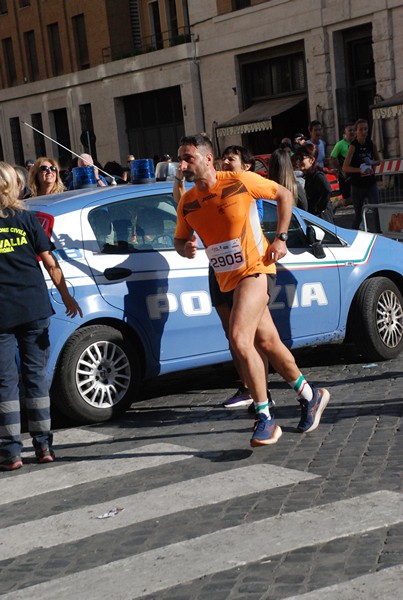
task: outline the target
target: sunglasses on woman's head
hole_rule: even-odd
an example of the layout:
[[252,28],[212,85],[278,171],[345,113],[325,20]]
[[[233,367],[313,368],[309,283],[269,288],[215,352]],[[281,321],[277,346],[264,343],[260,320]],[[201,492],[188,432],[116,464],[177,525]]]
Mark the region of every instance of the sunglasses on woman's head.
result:
[[40,171],[45,172],[49,172],[49,171],[53,172],[57,172],[57,167],[53,166],[41,165],[39,168]]

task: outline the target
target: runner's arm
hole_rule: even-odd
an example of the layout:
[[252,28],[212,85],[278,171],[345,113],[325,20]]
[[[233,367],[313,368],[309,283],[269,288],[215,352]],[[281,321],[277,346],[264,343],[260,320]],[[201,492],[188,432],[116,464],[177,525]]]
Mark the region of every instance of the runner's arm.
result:
[[184,194],[186,190],[185,187],[185,180],[183,176],[183,174],[179,166],[176,170],[176,171],[174,179],[173,192],[173,197],[174,201],[178,204],[181,198]]
[[278,220],[277,229],[277,233],[287,232],[290,224],[292,213],[292,208],[294,203],[292,193],[287,189],[279,184],[278,188],[277,193],[274,199],[277,204],[277,214]]
[[[277,193],[274,199],[277,204],[277,218],[278,218],[276,234],[289,232],[288,230],[292,214],[292,208],[294,203],[292,193],[280,184],[278,187]],[[276,261],[284,257],[287,252],[287,247],[285,242],[276,237],[270,245],[270,250],[273,260]]]
[[187,222],[184,217],[183,210],[183,195],[179,203],[177,211],[177,220],[174,238],[174,246],[176,251],[182,256],[190,259],[195,257],[198,246],[195,234],[193,229]]
[[198,246],[196,236],[193,234],[192,238],[187,240],[178,238],[174,238],[174,246],[176,251],[182,256],[191,259],[195,257]]

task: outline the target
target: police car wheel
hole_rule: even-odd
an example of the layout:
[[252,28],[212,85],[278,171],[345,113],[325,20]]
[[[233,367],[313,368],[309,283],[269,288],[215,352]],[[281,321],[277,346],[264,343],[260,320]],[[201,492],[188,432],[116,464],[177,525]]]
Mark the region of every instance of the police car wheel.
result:
[[403,347],[403,300],[401,292],[392,281],[384,277],[377,277],[367,280],[361,285],[355,296],[350,320],[353,340],[366,360],[385,360],[394,358],[399,355]]
[[69,338],[61,354],[51,391],[52,401],[61,413],[79,423],[101,422],[109,420],[127,410],[136,399],[140,382],[140,367],[136,352],[130,341],[125,338],[120,330],[105,325],[92,325],[78,330]]

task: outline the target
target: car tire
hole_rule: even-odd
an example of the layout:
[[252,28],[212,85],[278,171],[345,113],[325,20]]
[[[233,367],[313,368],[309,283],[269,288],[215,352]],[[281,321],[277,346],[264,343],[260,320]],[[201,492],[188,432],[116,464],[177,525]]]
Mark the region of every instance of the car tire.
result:
[[352,338],[356,346],[366,360],[385,360],[394,358],[399,355],[403,347],[403,300],[401,292],[392,281],[384,277],[375,277],[362,283],[355,296],[350,319]]
[[65,345],[59,359],[51,392],[52,402],[60,413],[81,424],[107,421],[127,410],[136,399],[140,383],[140,366],[136,351],[133,346],[118,329],[104,325],[92,325],[77,330],[69,339]]

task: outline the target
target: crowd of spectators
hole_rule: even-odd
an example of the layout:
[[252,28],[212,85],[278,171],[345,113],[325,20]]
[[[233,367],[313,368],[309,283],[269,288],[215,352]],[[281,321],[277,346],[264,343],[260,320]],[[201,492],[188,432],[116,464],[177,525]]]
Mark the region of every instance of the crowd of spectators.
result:
[[[355,211],[353,227],[359,227],[360,213],[364,202],[375,199],[373,180],[373,166],[380,162],[376,146],[368,135],[368,123],[360,118],[356,124],[349,122],[344,125],[341,138],[333,147],[328,157],[326,153],[326,146],[322,137],[322,123],[318,120],[311,121],[308,125],[306,134],[298,132],[292,137],[282,137],[277,149],[271,153],[269,177],[280,182],[292,191],[296,205],[333,223],[333,214],[338,207],[353,204]],[[116,160],[107,161],[103,166],[89,154],[83,154],[72,159],[68,165],[47,156],[26,160],[24,166],[16,167],[18,176],[22,183],[22,193],[25,198],[57,193],[66,189],[73,189],[80,186],[74,180],[73,175],[75,167],[88,167],[93,169],[92,186],[124,185],[132,181],[132,166],[137,157],[128,153],[125,166]],[[165,181],[174,177],[176,167],[172,155],[166,154],[154,156],[155,181]],[[335,195],[330,183],[332,173],[339,186],[339,193]],[[359,144],[357,140],[357,128],[359,136]]]
[[[308,211],[333,223],[335,210],[341,206],[353,205],[355,215],[351,225],[353,229],[361,225],[362,208],[366,202],[377,203],[379,198],[373,167],[379,164],[379,154],[375,143],[370,139],[368,123],[365,119],[358,119],[355,123],[348,122],[344,125],[341,137],[333,147],[328,157],[326,153],[326,146],[322,137],[322,123],[316,119],[310,122],[307,129],[307,135],[297,132],[292,139],[286,137],[282,139],[277,149],[271,154],[270,169],[270,178],[278,171],[278,162],[282,152],[289,154],[294,171],[294,176],[304,188]],[[334,182],[337,192],[332,188],[330,181]],[[305,208],[299,199],[299,207]]]

